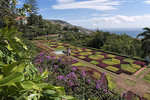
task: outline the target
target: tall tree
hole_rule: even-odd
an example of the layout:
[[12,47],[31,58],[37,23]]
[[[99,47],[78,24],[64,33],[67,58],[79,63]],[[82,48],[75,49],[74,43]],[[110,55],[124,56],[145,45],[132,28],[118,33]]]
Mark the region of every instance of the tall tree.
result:
[[16,8],[17,2],[17,0],[0,0],[0,21],[1,25],[0,23],[1,26],[0,27],[6,27],[4,26],[12,27],[10,26],[14,25],[15,20],[14,22],[14,20],[17,15],[25,16],[25,12],[30,10],[29,7],[30,9],[30,5],[26,4],[23,5],[23,8]]
[[145,37],[141,39],[142,43],[142,49],[144,52],[144,56],[149,55],[150,55],[150,28],[146,27],[142,29],[144,30],[144,32],[137,35],[137,39],[140,35],[141,36]]
[[38,2],[35,0],[25,0],[26,5],[27,4],[30,4],[31,6],[31,7],[32,12],[29,13],[35,15],[38,14],[38,8],[39,10],[38,6]]

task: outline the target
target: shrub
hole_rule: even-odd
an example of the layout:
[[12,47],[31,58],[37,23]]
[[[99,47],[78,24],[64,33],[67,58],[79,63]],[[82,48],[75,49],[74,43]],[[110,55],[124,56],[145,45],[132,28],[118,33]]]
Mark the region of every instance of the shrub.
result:
[[112,66],[108,66],[108,67],[105,68],[109,70],[115,72],[116,72],[120,69]]
[[96,60],[104,58],[104,56],[102,55],[90,55],[89,58]]
[[93,61],[95,60],[89,62],[95,65],[99,64],[99,62],[97,61]]
[[120,64],[120,60],[112,58],[113,59],[105,59],[104,58],[103,63],[110,65],[113,65]]

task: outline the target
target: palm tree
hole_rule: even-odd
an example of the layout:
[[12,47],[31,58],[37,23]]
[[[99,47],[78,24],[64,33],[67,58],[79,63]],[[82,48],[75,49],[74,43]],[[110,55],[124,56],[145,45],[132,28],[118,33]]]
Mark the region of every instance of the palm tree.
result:
[[144,52],[144,56],[149,55],[150,53],[150,28],[146,27],[142,29],[144,30],[144,32],[137,35],[137,39],[140,35],[141,36],[145,37],[141,39],[142,45],[142,49]]

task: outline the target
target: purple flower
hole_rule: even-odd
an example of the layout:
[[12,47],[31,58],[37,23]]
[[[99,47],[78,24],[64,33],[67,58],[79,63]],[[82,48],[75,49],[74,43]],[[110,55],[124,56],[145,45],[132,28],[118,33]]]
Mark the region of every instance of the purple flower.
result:
[[108,92],[111,96],[112,93],[109,91]]
[[100,85],[98,83],[96,86],[97,91],[100,87]]
[[87,79],[86,83],[89,84],[90,84],[90,79]]
[[42,73],[43,68],[41,67],[36,67],[39,71],[39,73]]
[[57,76],[59,80],[62,80],[63,78],[63,76]]
[[55,56],[51,58],[53,59],[57,58],[55,57]]
[[107,90],[105,88],[104,91],[105,92],[107,93]]
[[75,85],[71,82],[69,84],[69,86],[73,87],[71,86]]
[[55,71],[58,67],[58,65],[54,65],[54,66]]
[[73,70],[71,71],[76,71],[76,67],[75,67],[71,69]]
[[34,60],[37,62],[38,62],[38,59]]
[[58,58],[56,59],[59,60],[62,58],[60,57]]
[[86,76],[85,71],[81,71],[81,76],[84,77]]
[[39,57],[42,57],[40,56],[44,55],[44,53],[40,53]]
[[47,58],[50,59],[50,55],[48,55]]

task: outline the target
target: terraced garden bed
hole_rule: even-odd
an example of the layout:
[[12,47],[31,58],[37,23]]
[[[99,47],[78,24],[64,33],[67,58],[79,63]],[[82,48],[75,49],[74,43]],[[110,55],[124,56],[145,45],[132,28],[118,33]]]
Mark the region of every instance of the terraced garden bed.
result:
[[143,79],[145,81],[150,83],[150,72],[144,76]]
[[98,51],[85,48],[81,48],[73,46],[72,46],[69,44],[61,43],[51,40],[46,40],[42,41],[42,40],[37,42],[42,43],[48,44],[46,45],[49,46],[57,50],[64,50],[68,48],[71,48],[72,52],[71,55],[78,58],[88,62],[90,63],[98,66],[105,69],[117,74],[125,73],[129,75],[131,75],[138,71],[142,67],[145,65],[145,62],[143,62],[127,58],[118,56],[111,54],[100,52]]
[[114,55],[101,52],[97,51],[84,48],[80,48],[80,49],[73,50],[71,55],[73,55],[73,56],[88,62],[92,64],[96,65],[100,67],[108,70],[117,74],[125,73],[129,75],[131,75],[136,72],[140,69],[145,65],[145,62],[138,61],[131,59],[127,58]]

